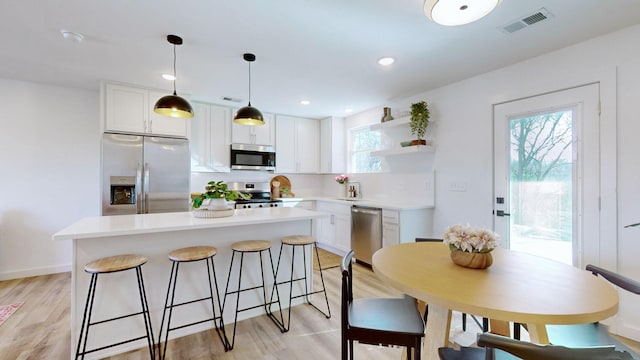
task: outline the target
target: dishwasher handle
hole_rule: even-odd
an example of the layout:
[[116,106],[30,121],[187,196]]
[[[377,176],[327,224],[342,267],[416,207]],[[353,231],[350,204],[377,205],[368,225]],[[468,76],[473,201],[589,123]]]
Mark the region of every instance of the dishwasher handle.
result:
[[381,209],[373,209],[359,208],[353,207],[351,211],[353,212],[351,213],[361,213],[371,215],[376,215],[380,214]]

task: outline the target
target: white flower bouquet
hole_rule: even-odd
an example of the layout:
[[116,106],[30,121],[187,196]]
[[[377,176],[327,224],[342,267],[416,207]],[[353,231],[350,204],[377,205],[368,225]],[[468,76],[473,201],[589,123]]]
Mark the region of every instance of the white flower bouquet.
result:
[[497,240],[500,236],[493,231],[483,228],[473,227],[467,224],[467,225],[456,224],[451,226],[446,229],[443,235],[443,242],[448,245],[452,250],[456,249],[464,252],[475,253],[488,253],[498,246]]

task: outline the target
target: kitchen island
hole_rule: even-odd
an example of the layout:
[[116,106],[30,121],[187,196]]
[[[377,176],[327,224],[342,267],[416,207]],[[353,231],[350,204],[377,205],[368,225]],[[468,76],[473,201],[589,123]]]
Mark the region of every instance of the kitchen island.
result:
[[[170,251],[183,247],[202,245],[215,246],[219,251],[214,258],[218,290],[222,299],[225,289],[232,252],[230,245],[236,241],[257,239],[271,241],[274,266],[277,259],[281,237],[296,234],[313,235],[313,220],[329,216],[323,213],[296,208],[257,208],[234,210],[234,216],[219,218],[196,218],[190,212],[110,216],[84,218],[53,235],[54,241],[73,240],[72,252],[71,315],[71,348],[74,353],[82,318],[90,277],[84,270],[85,264],[98,258],[121,254],[137,254],[145,256],[150,260],[142,267],[154,334],[157,338],[172,264],[167,257]],[[135,275],[129,272],[100,275],[93,312],[96,320],[140,311]],[[116,323],[91,327],[88,349],[145,334],[142,317],[133,317]],[[206,266],[202,261],[181,266],[176,295],[176,303],[208,296]],[[186,323],[206,318],[207,304],[203,302],[191,306],[175,309],[172,324]],[[258,255],[245,258],[242,288],[255,286],[260,278]],[[145,340],[91,354],[93,359],[146,346]],[[212,327],[211,321],[172,332],[170,337],[174,338],[205,330]],[[235,310],[235,296],[232,296],[224,307],[224,324],[232,323]],[[240,307],[254,304],[260,298],[247,291],[241,299]],[[263,314],[263,309],[259,308],[239,313],[239,320]],[[280,266],[284,269],[291,269],[290,254],[284,255]],[[237,284],[237,273],[235,269],[231,277],[231,284]],[[289,276],[282,271],[277,281],[282,281]],[[269,290],[274,280],[267,275],[267,286]],[[307,273],[311,272],[311,259],[307,258]],[[281,296],[282,307],[289,306],[288,301]],[[303,271],[301,264],[296,264],[297,271]]]

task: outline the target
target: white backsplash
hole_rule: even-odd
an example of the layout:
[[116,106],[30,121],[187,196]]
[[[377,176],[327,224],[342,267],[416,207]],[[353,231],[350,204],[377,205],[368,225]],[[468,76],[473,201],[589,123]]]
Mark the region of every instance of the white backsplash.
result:
[[[358,174],[348,174],[351,181],[356,181],[360,183],[360,190],[363,199],[380,200],[387,200],[395,202],[435,204],[434,186],[434,172],[401,173],[395,172],[393,173]],[[243,182],[270,182],[275,175],[284,175],[291,181],[291,191],[298,197],[322,197],[337,198],[340,186],[335,180],[335,175],[279,174],[266,172],[244,171],[234,171],[229,173],[207,173],[193,172],[191,178],[191,192],[202,192],[206,184],[211,180],[230,182],[238,181]]]

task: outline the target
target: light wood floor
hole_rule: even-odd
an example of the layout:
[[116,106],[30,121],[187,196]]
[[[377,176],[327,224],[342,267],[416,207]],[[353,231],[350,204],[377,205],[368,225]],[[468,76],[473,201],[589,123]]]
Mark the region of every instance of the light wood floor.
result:
[[[265,315],[238,323],[235,348],[226,354],[215,333],[205,332],[170,341],[168,358],[177,359],[289,359],[322,360],[340,358],[340,268],[324,270],[333,317],[329,320],[308,305],[302,305],[292,308],[291,330],[283,335]],[[24,305],[0,327],[0,360],[29,359],[70,359],[70,273],[62,273],[0,282],[0,306],[22,301]],[[356,265],[354,269],[354,297],[400,296],[400,294],[384,286],[370,270]],[[401,349],[355,344],[356,359],[400,359]],[[112,357],[109,359],[148,359],[148,352],[144,349]],[[640,352],[640,343],[621,339],[635,350]],[[228,324],[227,331],[232,329]]]

